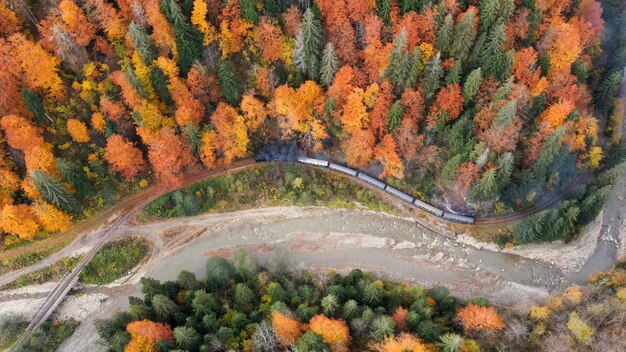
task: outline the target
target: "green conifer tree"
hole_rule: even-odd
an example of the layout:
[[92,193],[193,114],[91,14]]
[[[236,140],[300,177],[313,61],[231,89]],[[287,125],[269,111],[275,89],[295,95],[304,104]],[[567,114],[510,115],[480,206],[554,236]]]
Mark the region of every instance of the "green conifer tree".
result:
[[35,93],[31,91],[26,88],[23,88],[20,93],[23,101],[26,107],[32,112],[34,116],[39,122],[43,122],[47,120],[51,122],[54,122],[46,112],[42,102],[39,96]]
[[485,172],[472,188],[470,192],[470,199],[477,201],[489,200],[494,198],[498,192],[498,185],[495,168],[491,168]]
[[448,183],[454,179],[456,172],[457,169],[462,159],[462,155],[460,154],[456,154],[446,162],[446,163],[442,169],[442,180],[447,183]]
[[409,55],[406,51],[407,43],[407,34],[404,28],[396,37],[394,41],[392,50],[390,54],[387,67],[385,71],[385,75],[393,86],[397,92],[402,92],[404,89],[409,68]]
[[173,333],[176,341],[177,346],[185,350],[191,351],[196,350],[200,342],[200,336],[194,328],[187,326],[179,326],[174,329]]
[[202,54],[203,46],[203,35],[193,26],[189,22],[182,12],[175,0],[161,0],[161,9],[173,26],[176,46],[179,56],[178,64],[180,69],[181,76],[186,76],[192,65]]
[[334,47],[332,43],[328,42],[325,46],[322,57],[320,72],[320,81],[323,86],[327,88],[333,83],[334,76],[337,71],[339,67],[339,62],[336,56]]
[[422,81],[422,90],[424,95],[427,99],[431,98],[440,87],[442,76],[443,78],[443,71],[441,63],[440,53],[437,53],[427,64],[424,71],[424,77]]
[[217,73],[221,88],[222,94],[227,102],[232,105],[236,106],[241,98],[241,94],[242,96],[239,80],[233,63],[227,60],[219,60],[217,67]]
[[146,33],[142,26],[138,25],[132,20],[128,28],[128,34],[137,52],[145,65],[150,66],[152,62],[157,56],[157,52],[155,44],[154,39]]
[[480,11],[480,32],[486,32],[489,28],[494,22],[498,16],[498,11],[500,4],[500,0],[482,0],[479,7]]
[[454,64],[448,71],[446,75],[445,80],[446,84],[450,84],[459,83],[461,78],[461,74],[463,69],[463,65],[461,60],[456,60]]
[[516,116],[517,112],[517,101],[515,100],[510,101],[501,108],[497,112],[496,116],[492,122],[492,126],[499,129],[503,129],[510,125],[514,120]]
[[169,83],[169,79],[159,67],[154,64],[150,69],[150,79],[153,88],[158,97],[168,106],[173,106],[174,104],[170,91],[168,87]]
[[437,33],[437,37],[436,46],[439,51],[443,53],[446,53],[451,45],[454,27],[454,22],[451,14],[448,14],[445,18],[443,23],[440,27]]
[[59,208],[72,213],[77,213],[79,209],[79,204],[66,188],[58,181],[44,172],[38,170],[34,170],[29,174],[34,183],[37,190],[42,197],[49,203]]
[[556,159],[560,152],[562,144],[562,141],[566,131],[563,126],[553,132],[548,138],[543,145],[540,151],[539,156],[534,165],[533,171],[536,177],[541,178],[545,175],[549,168]]
[[317,80],[318,76],[320,63],[321,49],[321,44],[322,28],[319,20],[314,14],[310,7],[308,8],[303,15],[302,22],[296,37],[296,45],[294,59],[296,65],[302,73],[306,74],[311,79]]
[[246,20],[254,24],[258,24],[259,18],[259,14],[257,10],[257,0],[239,0],[241,17]]
[[450,50],[451,55],[458,59],[465,61],[474,43],[477,34],[475,16],[473,12],[469,12],[454,26],[454,34]]
[[466,104],[473,99],[475,95],[478,91],[482,82],[482,73],[481,68],[477,68],[470,73],[466,79],[463,88],[463,97]]
[[388,128],[389,132],[393,132],[397,126],[401,124],[404,111],[404,107],[399,100],[394,102],[389,110],[388,116]]
[[421,61],[421,53],[419,47],[416,46],[411,56],[406,81],[406,87],[417,88],[417,83],[421,75],[424,68]]
[[504,45],[506,25],[504,22],[499,22],[494,25],[490,31],[480,56],[480,65],[484,71],[485,75],[490,75],[501,80],[506,64],[506,56],[504,53]]

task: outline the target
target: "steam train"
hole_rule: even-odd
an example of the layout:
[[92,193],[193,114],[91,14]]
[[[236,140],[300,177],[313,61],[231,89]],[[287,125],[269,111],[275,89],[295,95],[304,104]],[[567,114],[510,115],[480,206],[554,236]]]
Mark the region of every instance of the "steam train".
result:
[[409,195],[393,187],[388,185],[381,181],[359,171],[329,161],[301,156],[296,159],[300,163],[322,167],[337,171],[357,178],[375,187],[385,191],[393,196],[413,205],[418,208],[428,212],[434,215],[450,221],[468,224],[474,224],[474,218],[472,217],[455,214],[446,212]]

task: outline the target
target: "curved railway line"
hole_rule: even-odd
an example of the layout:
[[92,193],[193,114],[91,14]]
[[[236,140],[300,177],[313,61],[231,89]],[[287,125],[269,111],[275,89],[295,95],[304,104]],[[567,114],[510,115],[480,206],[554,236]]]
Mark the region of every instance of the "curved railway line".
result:
[[[93,258],[101,247],[108,241],[109,237],[151,201],[175,188],[159,188],[159,186],[153,186],[150,191],[145,192],[143,201],[135,205],[103,230],[98,240],[91,248],[71,273],[65,275],[57,285],[48,295],[43,304],[37,311],[24,333],[16,342],[10,350],[14,351],[50,316],[78,281],[80,272]],[[351,170],[334,163],[335,167],[327,169],[354,177],[358,183],[369,185],[371,189],[376,189],[380,192],[383,192],[416,206],[414,198],[386,185],[382,188],[380,184],[376,185],[374,181],[381,182],[368,176],[364,177],[358,177],[358,172],[347,172]],[[520,220],[534,213],[548,208],[556,204],[564,198],[565,192],[547,201],[522,213],[497,217],[476,219],[475,225],[498,224]],[[245,159],[238,162],[227,168],[202,172],[186,177],[180,187],[192,184],[208,177],[223,175],[242,170],[256,164],[253,159]],[[7,284],[11,278],[16,278],[28,272],[32,266],[3,275],[0,279],[0,284]],[[414,206],[427,213],[449,221],[458,221],[458,219],[446,218],[445,213],[437,214],[422,207]],[[574,187],[579,182],[572,182],[564,191]],[[122,207],[127,207],[133,203],[129,201],[123,203]],[[78,228],[83,229],[89,228],[80,224]],[[330,167],[330,162],[326,165]],[[107,210],[106,214],[111,213]],[[130,198],[134,200],[135,196]]]

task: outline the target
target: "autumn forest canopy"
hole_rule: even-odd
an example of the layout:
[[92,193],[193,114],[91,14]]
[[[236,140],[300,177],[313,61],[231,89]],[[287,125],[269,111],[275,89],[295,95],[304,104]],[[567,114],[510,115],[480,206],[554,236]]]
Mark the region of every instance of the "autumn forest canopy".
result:
[[[356,168],[362,168],[419,197],[465,211],[490,213],[531,206],[541,194],[558,191],[576,177],[584,183],[605,166],[621,137],[623,103],[616,99],[626,58],[619,1],[573,0],[297,0],[87,0],[39,1],[0,0],[0,232],[7,238],[31,239],[41,232],[65,231],[73,221],[117,200],[120,194],[156,181],[175,186],[186,172],[202,168],[213,169],[251,155],[262,145],[292,140],[308,155],[322,154]],[[581,197],[549,216],[566,215],[575,224],[603,199],[602,182],[580,192],[596,200],[585,204]]]

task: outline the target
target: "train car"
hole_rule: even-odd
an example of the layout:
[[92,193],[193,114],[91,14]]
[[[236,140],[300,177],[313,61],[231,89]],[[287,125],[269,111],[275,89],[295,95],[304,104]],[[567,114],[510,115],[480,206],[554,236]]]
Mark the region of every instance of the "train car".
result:
[[453,221],[458,222],[469,224],[473,224],[474,222],[474,218],[472,217],[455,214],[447,212],[444,212],[443,217],[445,219]]
[[443,211],[416,198],[415,199],[413,203],[416,207],[417,207],[430,213],[439,217],[442,217],[444,213]]
[[358,173],[356,170],[340,165],[330,162],[328,166],[330,169],[344,173],[348,175],[356,177]]
[[361,172],[359,172],[357,177],[363,181],[372,185],[376,187],[384,190],[386,186],[386,184],[380,181]]
[[296,160],[301,163],[318,166],[324,167],[328,167],[329,163],[329,161],[319,159],[311,158],[301,156]]
[[411,196],[399,190],[388,185],[385,189],[385,191],[394,196],[409,203],[413,203],[414,198]]

